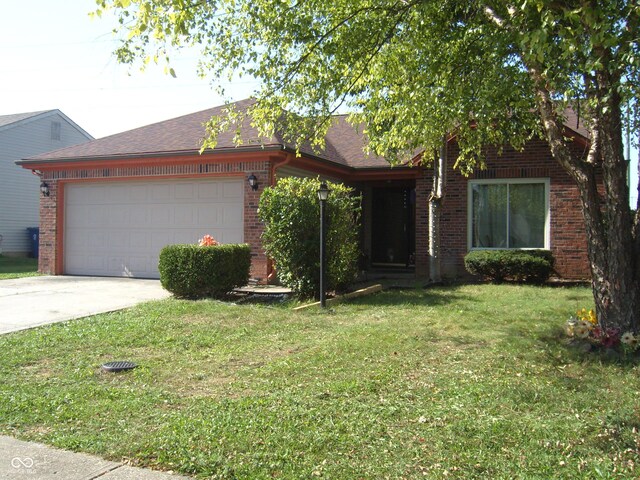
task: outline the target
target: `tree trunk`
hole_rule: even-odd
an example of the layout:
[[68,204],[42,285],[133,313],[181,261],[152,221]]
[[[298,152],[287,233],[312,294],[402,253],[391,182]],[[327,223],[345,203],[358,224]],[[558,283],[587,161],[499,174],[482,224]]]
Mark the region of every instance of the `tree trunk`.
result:
[[[629,189],[627,185],[627,167],[624,157],[620,116],[620,98],[616,95],[600,96],[601,105],[607,104],[605,109],[601,107],[593,114],[591,143],[587,160],[573,156],[563,136],[563,124],[556,114],[551,95],[544,85],[544,81],[534,68],[530,70],[538,88],[538,104],[545,134],[553,156],[575,181],[580,191],[592,277],[592,288],[598,320],[603,328],[637,332],[640,308],[640,277],[637,264],[640,249],[634,239],[634,225],[629,206]],[[609,79],[599,79],[600,88],[604,90]],[[598,183],[604,188],[598,191]]]
[[442,204],[446,179],[446,137],[443,137],[443,142],[440,148],[439,153],[434,161],[433,182],[433,186],[431,194],[429,198],[429,258],[430,278],[431,282],[442,282],[440,256],[440,223]]

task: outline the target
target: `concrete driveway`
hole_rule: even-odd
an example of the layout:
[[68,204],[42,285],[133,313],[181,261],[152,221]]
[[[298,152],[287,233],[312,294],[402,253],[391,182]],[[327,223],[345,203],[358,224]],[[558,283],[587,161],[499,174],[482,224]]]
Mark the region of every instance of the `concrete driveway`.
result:
[[119,278],[63,276],[43,276],[5,280],[0,280],[0,334],[26,329],[38,326],[126,308],[148,300],[161,299],[171,295],[163,289],[158,280]]

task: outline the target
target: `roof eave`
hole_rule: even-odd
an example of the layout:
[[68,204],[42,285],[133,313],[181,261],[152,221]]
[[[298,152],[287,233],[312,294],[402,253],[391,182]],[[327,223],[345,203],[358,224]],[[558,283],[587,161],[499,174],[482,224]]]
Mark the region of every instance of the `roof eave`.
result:
[[283,146],[278,144],[272,145],[263,145],[231,147],[216,149],[208,149],[203,152],[194,149],[174,151],[148,152],[144,152],[128,153],[112,155],[92,155],[54,158],[50,159],[44,158],[40,159],[36,158],[29,158],[16,161],[15,163],[26,168],[32,165],[42,165],[69,164],[83,162],[99,162],[115,160],[152,158],[173,157],[212,154],[259,152],[260,151],[276,151],[283,150]]

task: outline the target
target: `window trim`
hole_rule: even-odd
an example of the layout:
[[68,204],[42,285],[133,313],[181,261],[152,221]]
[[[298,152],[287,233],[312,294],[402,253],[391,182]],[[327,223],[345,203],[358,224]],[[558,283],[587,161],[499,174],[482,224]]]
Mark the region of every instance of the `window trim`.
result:
[[[540,249],[535,247],[527,248],[514,248],[510,247],[506,248],[488,247],[473,247],[473,186],[478,185],[515,184],[543,184],[545,189],[545,208],[546,212],[545,217],[544,249],[551,249],[550,226],[550,178],[502,178],[500,179],[476,179],[467,181],[467,251],[482,250],[501,250],[505,249],[512,250],[533,250]],[[507,215],[507,232],[509,228],[509,215]]]

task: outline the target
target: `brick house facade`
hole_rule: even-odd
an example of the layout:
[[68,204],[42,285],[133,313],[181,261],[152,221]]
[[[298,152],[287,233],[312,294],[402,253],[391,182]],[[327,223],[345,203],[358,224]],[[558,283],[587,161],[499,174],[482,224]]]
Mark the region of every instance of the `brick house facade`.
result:
[[[290,175],[318,176],[351,185],[363,193],[363,250],[369,257],[369,268],[392,267],[414,272],[418,276],[427,276],[429,269],[428,240],[428,200],[432,185],[431,169],[419,167],[389,167],[384,159],[362,154],[364,138],[341,117],[327,135],[328,147],[320,153],[302,149],[299,156],[280,139],[264,139],[239,148],[232,143],[233,132],[220,135],[216,150],[199,153],[200,141],[204,134],[203,122],[221,110],[213,109],[20,161],[23,167],[37,171],[49,186],[50,196],[41,198],[39,272],[53,274],[74,273],[67,258],[73,254],[72,246],[67,245],[66,226],[74,214],[65,198],[66,192],[75,185],[137,185],[143,182],[164,182],[168,185],[180,185],[195,181],[209,181],[215,190],[217,181],[235,181],[234,185],[242,185],[242,241],[250,245],[252,252],[252,277],[264,282],[271,271],[261,244],[262,225],[257,216],[258,201],[264,187],[275,183],[279,177]],[[448,175],[442,212],[441,235],[441,264],[444,277],[464,277],[463,257],[470,250],[470,183],[486,181],[525,181],[532,178],[544,185],[548,203],[545,246],[554,252],[558,276],[570,279],[587,278],[589,274],[578,191],[570,178],[552,158],[548,147],[544,141],[531,141],[521,153],[507,147],[499,157],[494,150],[487,150],[487,169],[466,178],[451,169],[457,155],[455,140],[451,140],[447,149]],[[138,276],[130,265],[122,265],[121,270],[96,269],[92,274]],[[127,252],[120,252],[108,242],[104,250],[112,249],[110,263],[127,263]],[[245,180],[250,175],[257,177],[259,187],[254,191]],[[257,133],[245,124],[242,138],[255,138]],[[195,226],[193,232],[209,233],[205,222]],[[577,137],[575,148],[584,149],[584,137]],[[140,233],[151,236],[155,230],[150,228]],[[383,240],[375,232],[382,231],[389,239]],[[92,255],[99,259],[101,252],[96,248]],[[109,234],[108,226],[102,226],[100,232]],[[405,214],[411,216],[399,221],[397,217]],[[132,211],[140,206],[124,205]],[[132,221],[131,231],[139,227]],[[238,102],[241,108],[249,103]]]
[[[494,148],[486,152],[487,169],[475,172],[467,178],[452,169],[448,172],[441,227],[442,259],[441,267],[444,275],[451,276],[464,275],[463,257],[469,252],[468,224],[469,195],[468,183],[473,180],[539,179],[549,179],[549,248],[553,253],[556,261],[555,267],[558,277],[566,279],[584,279],[590,276],[584,223],[581,211],[581,203],[578,189],[569,176],[552,157],[548,145],[543,140],[533,140],[528,143],[522,153],[506,146],[500,156]],[[448,165],[453,165],[458,154],[457,146],[453,142],[448,149]],[[584,146],[577,144],[573,147],[581,153]],[[430,188],[430,177],[428,183]]]

